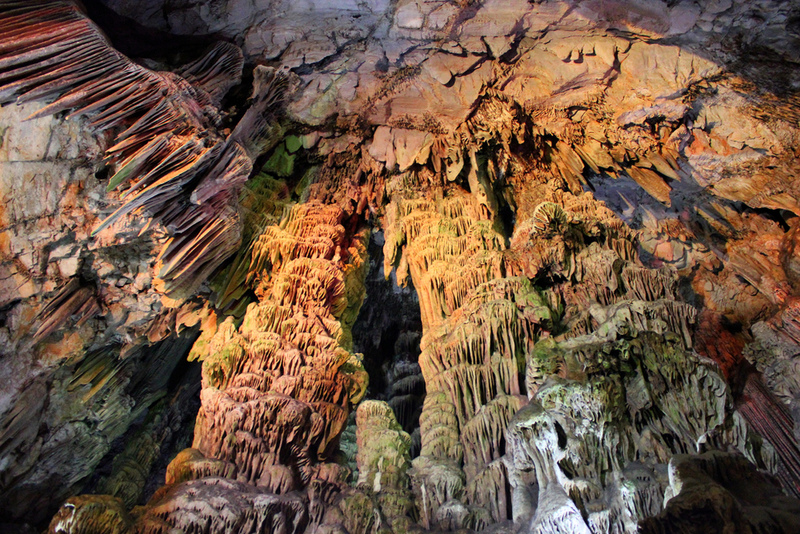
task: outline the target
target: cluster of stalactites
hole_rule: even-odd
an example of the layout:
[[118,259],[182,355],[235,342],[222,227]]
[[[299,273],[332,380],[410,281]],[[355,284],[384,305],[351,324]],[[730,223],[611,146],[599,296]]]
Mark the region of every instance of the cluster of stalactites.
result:
[[[481,200],[480,204],[491,211],[494,206],[489,189],[514,174],[522,174],[532,170],[547,175],[549,180],[564,190],[579,195],[589,183],[586,176],[599,175],[614,177],[627,176],[652,197],[666,206],[671,204],[672,183],[681,181],[680,152],[680,130],[683,120],[665,119],[654,129],[630,129],[622,125],[608,124],[602,95],[588,93],[581,105],[591,110],[576,116],[575,106],[551,101],[546,105],[528,100],[528,92],[503,91],[486,87],[465,121],[452,132],[430,134],[413,159],[406,155],[399,161],[401,170],[415,169],[414,163],[430,165],[435,172],[429,175],[429,184],[453,183],[466,174],[471,189]],[[513,78],[526,76],[515,68],[505,74]],[[519,214],[523,220],[530,216],[523,208]],[[606,84],[598,84],[593,87],[599,91]]]
[[400,277],[410,275],[419,296],[424,333],[419,362],[426,385],[426,397],[421,417],[421,457],[415,460],[412,476],[418,507],[423,525],[442,528],[480,528],[492,522],[505,520],[509,500],[507,474],[502,462],[505,428],[513,413],[526,402],[521,386],[520,365],[533,342],[552,326],[552,315],[546,302],[526,278],[519,277],[505,278],[505,240],[474,195],[453,191],[437,199],[395,199],[387,209],[385,256],[387,268],[397,264]]
[[[487,219],[476,201],[469,194],[453,193],[439,200],[419,199],[402,199],[394,201],[388,206],[386,219],[385,268],[387,272],[398,263],[398,276],[402,283],[410,273],[420,298],[421,315],[424,329],[435,326],[459,308],[471,288],[503,276],[502,265],[503,237],[494,230],[492,221]],[[458,265],[458,275],[454,276],[454,265]]]
[[[551,528],[562,529],[575,522],[584,530],[594,532],[634,532],[640,520],[659,514],[669,481],[665,466],[675,454],[696,454],[707,449],[737,449],[755,463],[774,469],[775,457],[769,448],[760,449],[760,440],[750,433],[744,420],[733,411],[731,395],[724,380],[715,368],[684,349],[681,336],[673,331],[663,336],[650,332],[604,337],[596,333],[558,342],[551,339],[540,341],[529,359],[527,381],[531,403],[513,417],[508,432],[510,454],[508,464],[516,471],[533,470],[537,476],[539,510],[532,522],[552,522]],[[546,505],[551,500],[559,501],[558,510],[575,509],[579,515],[554,513],[548,518]]]
[[[91,528],[98,524],[108,531],[157,533],[175,529],[202,532],[303,532],[311,523],[322,523],[324,514],[347,484],[348,470],[332,461],[352,407],[364,396],[367,376],[358,358],[349,352],[349,331],[363,299],[367,233],[344,230],[344,213],[338,209],[311,204],[288,207],[280,224],[268,228],[253,244],[251,268],[260,271],[249,277],[256,286],[259,301],[250,305],[239,328],[230,317],[217,326],[215,334],[198,342],[192,353],[203,361],[201,407],[197,420],[193,448],[181,452],[167,468],[167,485],[158,491],[149,504],[128,515],[119,500],[78,499],[66,503],[50,527]],[[325,245],[306,248],[307,242]],[[307,501],[295,492],[304,490]]]
[[[775,463],[768,448],[760,455],[741,417],[731,411],[729,394],[721,377],[691,354],[691,328],[696,320],[696,309],[677,301],[676,277],[666,269],[648,269],[639,262],[634,235],[590,194],[571,195],[534,179],[516,191],[518,219],[508,245],[475,199],[464,193],[452,192],[435,199],[395,199],[386,211],[386,268],[397,267],[399,279],[410,274],[420,297],[424,328],[419,362],[428,391],[420,421],[422,449],[411,473],[422,525],[431,528],[472,528],[507,519],[533,521],[538,486],[541,526],[560,514],[589,531],[631,530],[641,518],[659,513],[666,483],[653,469],[677,453],[694,452],[709,446],[735,447],[767,466]],[[559,359],[533,344],[555,330],[560,333],[556,347],[569,347],[571,359]],[[615,505],[584,520],[609,491],[621,491]],[[653,458],[634,458],[635,450],[653,451]],[[543,281],[549,289],[539,293],[530,280]],[[646,462],[643,475],[630,466],[637,460]],[[529,416],[537,422],[527,427],[514,422]],[[554,516],[545,520],[545,511],[553,508]]]
[[736,448],[761,465],[774,465],[775,459],[768,447],[761,451],[743,419],[732,410],[730,392],[718,371],[692,353],[691,329],[697,314],[694,308],[677,300],[676,276],[665,269],[647,269],[639,261],[630,235],[616,224],[601,224],[581,216],[581,197],[571,202],[538,204],[530,219],[517,225],[512,241],[513,271],[551,281],[546,300],[561,311],[559,337],[540,341],[527,355],[525,383],[530,403],[513,416],[507,432],[507,468],[514,473],[535,472],[536,481],[524,481],[512,476],[515,520],[529,521],[534,530],[567,530],[585,532],[633,532],[641,519],[660,513],[668,482],[664,466],[674,454],[698,453],[706,448]]
[[37,118],[72,109],[71,116],[85,116],[94,131],[118,130],[113,145],[107,151],[107,161],[116,168],[108,183],[109,191],[126,183],[121,205],[94,230],[94,235],[130,214],[140,212],[164,226],[169,236],[158,257],[157,274],[165,292],[185,298],[240,247],[242,229],[237,205],[241,186],[250,176],[254,160],[271,144],[274,127],[273,112],[278,106],[285,82],[274,70],[258,66],[254,73],[254,88],[250,106],[230,136],[225,137],[215,132],[222,118],[221,101],[229,89],[241,82],[244,59],[241,49],[229,43],[218,43],[200,58],[184,67],[179,74],[149,70],[114,50],[99,28],[84,15],[76,1],[24,2],[0,0],[0,103],[42,101],[51,102],[30,117]]
[[[539,341],[534,350],[526,350],[525,388],[530,401],[512,416],[506,435],[504,466],[510,476],[514,521],[528,523],[534,531],[564,530],[586,532],[635,531],[640,520],[660,513],[668,482],[664,468],[674,454],[696,453],[708,448],[735,448],[760,465],[775,468],[775,454],[750,433],[743,418],[732,410],[730,393],[717,369],[693,355],[691,331],[697,317],[696,309],[677,300],[676,276],[667,269],[648,269],[639,262],[633,235],[589,195],[560,195],[533,181],[517,195],[522,200],[539,199],[534,205],[519,202],[518,219],[505,259],[508,273],[540,280],[550,287],[543,295],[551,310],[557,311],[558,337]],[[527,480],[524,473],[535,473],[535,480]],[[486,455],[482,461],[497,461]]]
[[[348,469],[332,461],[352,407],[364,396],[367,376],[358,358],[348,351],[348,331],[364,295],[363,278],[366,267],[366,232],[345,232],[343,211],[312,204],[288,208],[280,225],[268,228],[254,245],[252,265],[262,271],[251,279],[256,283],[259,301],[250,305],[239,327],[230,318],[217,325],[215,334],[198,342],[193,353],[203,361],[201,407],[197,420],[193,447],[180,453],[167,468],[167,485],[158,491],[148,505],[127,516],[117,501],[67,503],[62,511],[67,518],[87,516],[79,521],[117,521],[121,531],[162,532],[172,529],[203,532],[303,532],[310,524],[321,524],[326,510],[337,500],[349,477]],[[328,249],[304,248],[306,240],[318,242],[323,237]]]
[[[251,274],[256,282],[259,302],[250,305],[240,328],[236,329],[230,320],[222,324],[208,345],[203,367],[202,405],[194,445],[203,455],[233,464],[238,479],[281,492],[305,487],[313,476],[316,464],[330,459],[335,452],[351,406],[361,398],[365,386],[363,372],[354,356],[347,351],[348,310],[357,309],[363,296],[362,276],[365,266],[365,235],[347,235],[342,225],[343,213],[337,208],[305,203],[289,208],[279,225],[268,227],[253,244]],[[347,284],[355,284],[355,291],[349,289]]]
[[[659,333],[675,332],[680,335],[686,349],[692,346],[691,327],[696,321],[696,309],[677,300],[677,279],[667,267],[656,269],[645,267],[639,260],[634,236],[603,206],[594,201],[589,193],[576,196],[551,195],[561,203],[545,201],[528,211],[530,218],[518,223],[510,242],[506,265],[509,273],[547,281],[550,288],[546,296],[552,309],[561,310],[562,329],[568,337],[585,335],[596,331],[602,324],[628,332],[651,331]],[[597,218],[587,217],[593,204],[597,212]],[[607,321],[614,315],[620,320],[615,322]]]

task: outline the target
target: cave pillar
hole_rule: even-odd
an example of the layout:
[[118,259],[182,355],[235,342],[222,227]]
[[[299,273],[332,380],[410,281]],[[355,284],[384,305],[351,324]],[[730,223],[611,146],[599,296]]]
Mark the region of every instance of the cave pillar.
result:
[[[217,333],[200,348],[203,360],[201,401],[192,448],[181,453],[170,465],[161,503],[167,502],[183,485],[224,478],[247,486],[247,491],[275,497],[306,490],[312,501],[306,511],[282,515],[289,531],[303,531],[308,525],[321,522],[325,508],[345,484],[350,472],[335,461],[340,436],[347,423],[349,413],[365,394],[367,377],[358,357],[350,352],[350,330],[364,296],[363,282],[366,266],[367,232],[355,230],[339,207],[310,203],[289,207],[279,225],[268,227],[253,243],[250,270],[258,300],[249,306],[238,328],[231,317],[218,326]],[[166,522],[184,526],[192,517],[177,515]],[[160,508],[157,494],[153,513]],[[289,509],[298,511],[293,500]]]
[[548,307],[526,278],[505,277],[505,240],[495,228],[490,216],[472,194],[453,192],[437,200],[402,198],[392,203],[395,225],[387,224],[387,259],[397,253],[395,243],[404,243],[403,258],[419,297],[424,330],[419,361],[426,384],[426,397],[420,421],[422,443],[421,456],[414,461],[412,477],[423,524],[430,528],[480,528],[493,522],[510,519],[512,497],[504,462],[505,430],[511,417],[527,400],[521,387],[520,369],[524,364],[524,353],[542,331],[550,316]]

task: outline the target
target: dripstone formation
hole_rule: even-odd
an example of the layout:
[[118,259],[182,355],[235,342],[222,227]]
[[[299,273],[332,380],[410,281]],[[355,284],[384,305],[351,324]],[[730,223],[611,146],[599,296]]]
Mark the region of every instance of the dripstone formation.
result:
[[372,534],[396,532],[591,533],[800,532],[800,85],[800,6],[797,2],[588,0],[262,2],[150,0],[134,4],[113,0],[0,1],[0,339],[0,531],[63,533],[255,533]]

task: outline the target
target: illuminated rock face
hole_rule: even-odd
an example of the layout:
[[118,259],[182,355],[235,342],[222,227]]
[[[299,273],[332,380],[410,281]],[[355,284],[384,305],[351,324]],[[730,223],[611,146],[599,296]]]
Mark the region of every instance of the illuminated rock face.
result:
[[[236,499],[272,499],[264,510],[248,511],[247,501],[242,505],[246,520],[237,516],[232,523],[211,527],[221,532],[236,525],[240,532],[260,532],[263,525],[276,520],[263,514],[279,513],[287,531],[298,532],[322,521],[324,510],[346,483],[347,469],[332,461],[351,408],[362,399],[368,379],[359,360],[347,350],[350,344],[348,335],[363,298],[366,234],[345,228],[344,212],[339,207],[308,203],[289,210],[279,226],[268,227],[255,242],[251,259],[260,300],[250,305],[238,330],[229,319],[223,322],[198,355],[203,361],[203,386],[193,448],[181,453],[169,467],[167,484],[178,484],[155,499],[136,527],[157,533],[163,524],[180,529],[196,529],[215,521],[215,510],[191,514],[182,503],[185,490],[194,496],[192,479],[207,486],[214,477],[226,477],[242,484],[222,493]],[[310,505],[283,495],[307,490],[312,494]],[[159,510],[171,510],[165,519]]]
[[207,456],[232,463],[245,481],[268,487],[281,493],[304,487],[314,474],[315,464],[332,458],[350,409],[363,395],[367,380],[359,363],[347,350],[349,329],[363,297],[362,283],[365,247],[363,235],[347,235],[342,223],[343,214],[339,208],[305,204],[294,209],[279,228],[272,227],[255,242],[253,261],[265,275],[258,285],[262,301],[249,307],[239,332],[227,321],[208,344],[208,355],[204,360],[202,401],[194,446]]
[[425,331],[420,359],[427,395],[420,422],[422,447],[411,474],[422,524],[427,528],[481,530],[492,524],[512,519],[537,531],[634,532],[639,521],[659,513],[668,482],[664,466],[674,454],[699,452],[707,447],[738,450],[758,463],[775,465],[774,453],[753,457],[752,439],[741,416],[734,412],[726,384],[711,364],[701,362],[690,352],[696,309],[676,301],[676,279],[670,271],[649,269],[641,264],[626,226],[588,195],[559,197],[554,190],[532,177],[518,189],[550,199],[527,211],[507,243],[483,216],[473,195],[451,194],[437,200],[399,198],[388,208],[395,225],[387,227],[387,260],[405,264],[419,294]]
[[[87,1],[90,15],[102,4],[153,28],[187,35],[213,32],[230,40],[193,63],[199,53],[178,51],[190,66],[148,70],[119,56],[68,0],[35,7],[0,0],[0,94],[84,111],[81,119],[21,118],[44,109],[34,102],[0,112],[0,186],[5,197],[0,234],[0,356],[7,385],[0,389],[0,494],[11,508],[0,520],[42,524],[65,499],[50,525],[51,532],[592,532],[692,532],[702,525],[795,532],[798,526],[800,404],[797,252],[799,71],[791,53],[797,45],[800,11],[786,2],[497,1],[477,2],[209,2],[155,0],[139,3]],[[405,290],[419,308],[420,325],[393,333],[391,351],[378,342],[363,362],[354,347],[372,329],[380,340],[391,313],[366,312],[354,330],[362,302],[382,298],[364,291],[367,272],[380,270]],[[200,399],[192,438],[169,464],[152,496],[152,472],[179,441],[189,397]],[[178,380],[186,355],[202,362],[201,384]],[[263,65],[253,70],[254,89],[235,85],[256,63],[284,69],[285,86]],[[383,232],[382,262],[367,252],[371,229]],[[94,67],[109,68],[109,75],[75,93]],[[154,92],[139,92],[123,83],[129,74],[147,80]],[[80,42],[104,59],[94,64],[81,54]],[[153,134],[124,139],[133,123]],[[67,33],[48,27],[68,12]],[[129,195],[101,191],[117,181]],[[40,13],[36,27],[17,10]],[[99,159],[109,154],[109,185]],[[103,480],[89,481],[99,465]]]

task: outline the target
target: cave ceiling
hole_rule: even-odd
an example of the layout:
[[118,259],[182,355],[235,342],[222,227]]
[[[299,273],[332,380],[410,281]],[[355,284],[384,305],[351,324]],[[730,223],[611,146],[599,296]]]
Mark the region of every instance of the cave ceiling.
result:
[[70,533],[278,533],[347,534],[403,532],[587,533],[800,532],[800,167],[800,2],[772,0],[439,0],[214,0],[0,0],[0,467],[0,531]]

